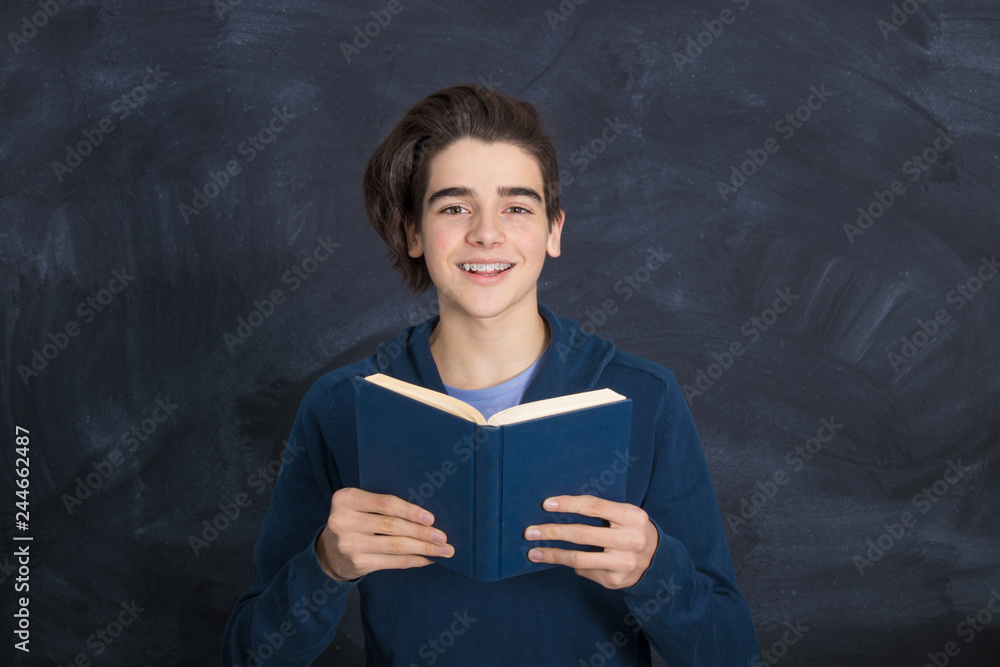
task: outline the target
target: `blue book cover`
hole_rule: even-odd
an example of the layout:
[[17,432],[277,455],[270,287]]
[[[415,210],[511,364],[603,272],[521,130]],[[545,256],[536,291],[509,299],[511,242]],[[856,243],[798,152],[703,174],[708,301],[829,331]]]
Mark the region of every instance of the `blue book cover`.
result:
[[[396,495],[435,514],[434,526],[444,531],[456,551],[451,558],[431,557],[436,563],[481,581],[493,581],[554,567],[527,559],[527,550],[537,546],[596,551],[598,547],[555,541],[527,540],[522,536],[526,526],[547,523],[577,523],[601,526],[602,520],[577,514],[550,512],[542,508],[543,499],[556,495],[593,495],[617,502],[625,501],[626,475],[620,462],[627,461],[631,428],[632,401],[607,389],[526,404],[498,413],[485,425],[479,412],[458,399],[381,375],[352,378],[355,386],[360,481],[362,490]],[[538,407],[554,410],[558,413],[538,417]],[[441,408],[423,401],[442,401]]]

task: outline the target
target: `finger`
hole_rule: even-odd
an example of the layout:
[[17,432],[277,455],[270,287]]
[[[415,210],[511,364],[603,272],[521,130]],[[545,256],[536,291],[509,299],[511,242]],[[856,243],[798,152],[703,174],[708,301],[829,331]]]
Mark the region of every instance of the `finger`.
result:
[[409,569],[434,564],[432,560],[421,556],[409,555],[364,554],[352,559],[357,574],[351,577],[353,579],[375,571],[394,569]]
[[415,555],[430,557],[450,557],[454,555],[454,546],[446,544],[432,544],[424,541],[402,536],[359,535],[349,539],[349,547],[357,554]]
[[434,520],[433,514],[416,505],[394,495],[374,493],[354,488],[339,490],[334,498],[343,491],[351,491],[346,496],[345,501],[348,508],[363,512],[375,513],[402,518],[412,522],[427,525],[433,524]]
[[528,555],[529,560],[540,563],[550,563],[564,565],[577,570],[609,570],[615,561],[609,554],[601,552],[588,552],[547,547],[543,548],[536,547],[529,550]]
[[615,524],[627,525],[633,523],[640,523],[645,514],[644,510],[628,503],[620,503],[604,499],[591,495],[562,495],[548,498],[543,503],[543,508],[549,511],[571,513],[600,518]]
[[387,515],[357,512],[349,526],[358,532],[389,536],[402,536],[409,537],[443,546],[447,541],[447,535],[439,529],[421,524],[417,524],[405,519]]
[[613,547],[616,541],[615,531],[606,527],[597,527],[584,524],[541,524],[527,527],[523,535],[527,540],[558,540],[583,545],[591,545],[601,547]]

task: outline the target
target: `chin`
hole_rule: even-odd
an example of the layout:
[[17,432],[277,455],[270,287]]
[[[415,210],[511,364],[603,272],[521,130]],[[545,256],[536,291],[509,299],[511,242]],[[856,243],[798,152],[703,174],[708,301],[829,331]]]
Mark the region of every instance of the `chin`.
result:
[[522,309],[527,303],[527,296],[514,300],[498,296],[498,298],[481,298],[476,300],[468,299],[459,299],[457,305],[459,310],[472,317],[486,319],[498,317]]
[[468,316],[483,319],[493,318],[501,315],[509,309],[503,305],[491,302],[480,302],[459,305],[458,311]]

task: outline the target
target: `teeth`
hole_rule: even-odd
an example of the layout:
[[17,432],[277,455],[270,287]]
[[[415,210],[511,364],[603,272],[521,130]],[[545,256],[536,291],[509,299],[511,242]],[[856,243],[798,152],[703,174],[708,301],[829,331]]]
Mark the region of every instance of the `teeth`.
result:
[[458,265],[465,271],[480,273],[493,273],[509,269],[512,265],[509,263],[474,264],[468,263]]

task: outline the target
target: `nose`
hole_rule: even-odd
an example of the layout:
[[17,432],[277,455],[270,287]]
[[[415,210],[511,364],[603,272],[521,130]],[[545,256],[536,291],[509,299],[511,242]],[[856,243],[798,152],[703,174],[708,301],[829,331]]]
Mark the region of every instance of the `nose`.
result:
[[467,238],[469,243],[475,245],[482,245],[489,247],[503,242],[504,238],[504,233],[502,227],[502,222],[497,214],[481,211],[472,216],[471,225]]

